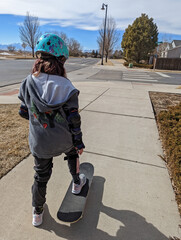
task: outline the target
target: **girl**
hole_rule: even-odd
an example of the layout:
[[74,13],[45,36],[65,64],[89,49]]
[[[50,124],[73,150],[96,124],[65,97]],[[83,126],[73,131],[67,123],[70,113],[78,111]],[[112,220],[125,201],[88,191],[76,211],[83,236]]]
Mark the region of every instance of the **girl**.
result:
[[35,61],[32,72],[22,83],[20,88],[19,97],[22,102],[19,113],[23,118],[29,119],[29,144],[31,152],[34,157],[35,162],[34,171],[35,169],[34,183],[32,187],[32,195],[33,217],[32,223],[35,227],[41,225],[43,220],[43,206],[46,200],[45,196],[47,183],[51,176],[53,164],[52,162],[54,157],[63,153],[67,154],[65,158],[68,162],[69,169],[73,179],[72,190],[72,194],[79,194],[86,181],[85,175],[79,173],[79,155],[81,155],[85,147],[82,141],[82,133],[80,128],[81,122],[80,116],[78,112],[78,98],[79,92],[66,77],[66,73],[64,68],[64,64],[69,55],[67,47],[61,38],[54,34],[43,34],[40,38],[37,43],[35,52],[38,59]]

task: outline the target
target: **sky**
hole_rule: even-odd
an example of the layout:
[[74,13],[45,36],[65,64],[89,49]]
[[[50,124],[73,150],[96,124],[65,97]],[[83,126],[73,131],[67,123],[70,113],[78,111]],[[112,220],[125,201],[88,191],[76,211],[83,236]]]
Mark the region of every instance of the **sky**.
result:
[[101,0],[69,0],[65,1],[61,0],[29,0],[31,1],[23,0],[0,0],[0,44],[22,43],[19,36],[19,27],[23,22],[27,12],[34,16],[38,16],[40,23],[40,29],[42,33],[49,32],[63,32],[67,34],[68,38],[74,38],[79,42],[84,50],[89,50],[98,49],[97,39],[98,35],[98,30],[104,19],[105,15],[105,11],[101,10],[102,3],[108,4],[108,16],[113,17],[116,22],[117,29],[120,33],[120,40],[115,48],[120,49],[123,32],[136,18],[141,16],[142,13],[146,13],[148,16],[153,18],[158,27],[159,35],[159,41],[163,41],[181,40],[181,16],[180,12],[181,8],[181,0],[108,0],[104,2]]

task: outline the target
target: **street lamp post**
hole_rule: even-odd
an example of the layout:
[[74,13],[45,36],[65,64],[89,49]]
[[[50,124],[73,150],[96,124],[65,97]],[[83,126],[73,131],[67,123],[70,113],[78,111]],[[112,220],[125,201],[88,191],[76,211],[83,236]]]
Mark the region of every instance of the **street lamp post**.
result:
[[105,40],[106,28],[107,14],[107,12],[108,4],[104,4],[103,2],[101,10],[105,10],[104,6],[105,7],[106,7],[105,19],[104,28],[103,44],[102,49],[102,58],[101,65],[103,65],[103,61],[104,51]]

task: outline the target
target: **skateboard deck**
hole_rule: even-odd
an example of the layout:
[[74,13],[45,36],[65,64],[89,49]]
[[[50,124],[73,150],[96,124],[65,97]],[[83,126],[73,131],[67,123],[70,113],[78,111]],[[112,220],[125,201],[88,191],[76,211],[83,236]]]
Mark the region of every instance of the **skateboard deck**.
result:
[[84,173],[87,179],[86,183],[83,187],[81,191],[78,195],[72,194],[71,189],[72,191],[72,181],[70,184],[65,196],[59,209],[57,213],[57,216],[59,220],[70,223],[76,222],[82,218],[85,206],[89,191],[92,181],[94,172],[94,168],[92,164],[87,162],[85,163],[80,164],[80,173]]

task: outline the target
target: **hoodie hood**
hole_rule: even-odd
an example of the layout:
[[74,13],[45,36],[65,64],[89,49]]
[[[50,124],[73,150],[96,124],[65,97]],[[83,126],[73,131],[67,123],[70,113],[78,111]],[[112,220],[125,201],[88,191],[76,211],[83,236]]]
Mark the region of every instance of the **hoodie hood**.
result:
[[33,75],[29,75],[23,82],[20,89],[19,95],[18,97],[25,103],[28,108],[31,108],[32,104],[33,103],[34,103],[40,112],[45,112],[58,109],[59,108],[66,102],[75,94],[79,94],[79,92],[72,84],[69,79],[60,76],[41,73],[37,78]]

